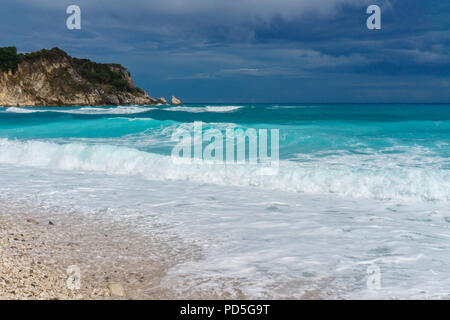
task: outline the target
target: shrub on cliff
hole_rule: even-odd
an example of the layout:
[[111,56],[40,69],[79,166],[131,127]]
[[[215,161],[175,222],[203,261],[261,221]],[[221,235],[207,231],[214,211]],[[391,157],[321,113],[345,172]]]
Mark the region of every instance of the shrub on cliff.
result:
[[10,69],[14,73],[17,69],[18,64],[21,62],[21,55],[17,54],[17,48],[15,47],[2,47],[4,48],[0,48],[0,70],[4,72],[8,72]]
[[79,74],[85,79],[91,83],[97,85],[107,85],[118,91],[123,91],[134,92],[136,89],[130,86],[128,82],[124,80],[121,74],[111,69],[111,66],[122,67],[118,65],[112,65],[96,63],[88,59],[81,59],[73,58],[73,61]]
[[66,52],[56,47],[50,50],[46,49],[43,49],[35,52],[22,54],[22,60],[30,62],[34,62],[39,60],[40,59],[44,58],[53,61],[57,60],[58,58],[65,57],[69,57]]

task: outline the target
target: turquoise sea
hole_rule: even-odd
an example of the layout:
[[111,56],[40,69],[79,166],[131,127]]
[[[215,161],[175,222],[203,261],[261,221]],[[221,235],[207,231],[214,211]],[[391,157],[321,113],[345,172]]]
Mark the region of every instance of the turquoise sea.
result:
[[[83,214],[109,210],[141,232],[150,232],[157,222],[186,241],[192,241],[202,248],[202,258],[178,264],[167,272],[165,285],[201,290],[220,288],[233,294],[235,290],[230,279],[239,279],[239,288],[247,297],[258,298],[302,297],[306,292],[314,291],[327,298],[450,298],[450,140],[450,104],[193,104],[184,106],[146,106],[36,108],[0,107],[0,201],[25,202],[37,208],[54,208],[65,214]],[[171,152],[176,143],[171,137],[178,132],[194,129],[194,122],[201,123],[204,129],[216,129],[224,133],[228,129],[279,129],[279,169],[276,175],[256,175],[255,167],[245,163],[236,166],[199,162],[179,164],[171,161]],[[380,270],[381,286],[375,289],[366,283],[373,266]]]

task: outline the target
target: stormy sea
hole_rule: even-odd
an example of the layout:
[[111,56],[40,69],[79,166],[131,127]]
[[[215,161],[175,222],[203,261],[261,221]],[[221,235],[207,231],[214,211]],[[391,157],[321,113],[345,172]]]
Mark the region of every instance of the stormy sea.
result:
[[[238,291],[248,298],[301,298],[308,292],[324,298],[450,298],[450,127],[450,105],[428,104],[194,104],[182,106],[131,106],[34,108],[0,107],[0,203],[26,204],[39,210],[52,210],[62,215],[95,215],[100,219],[117,219],[138,232],[159,235],[155,230],[176,235],[176,241],[190,244],[202,254],[195,259],[174,262],[167,270],[161,285],[182,290],[219,290],[234,295]],[[203,129],[225,134],[227,130],[245,134],[246,130],[279,130],[278,164],[275,173],[261,174],[257,165],[246,162],[230,164],[210,161],[173,162],[173,152],[178,134],[193,131],[196,124],[201,124]]]

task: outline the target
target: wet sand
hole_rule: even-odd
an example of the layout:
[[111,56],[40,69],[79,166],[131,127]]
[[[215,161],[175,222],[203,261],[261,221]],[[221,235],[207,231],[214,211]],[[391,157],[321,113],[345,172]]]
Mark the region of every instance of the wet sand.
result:
[[[187,259],[193,259],[192,250],[168,245],[172,240],[166,234],[164,239],[156,234],[154,239],[135,233],[124,225],[112,221],[108,222],[88,219],[82,216],[71,217],[33,212],[28,209],[10,209],[3,203],[0,210],[0,299],[164,299],[179,298],[175,292],[160,286],[162,278],[170,267]],[[71,265],[80,270],[80,289],[75,288],[74,273],[67,270]]]
[[[0,202],[0,299],[127,299],[250,299],[241,290],[243,279],[225,278],[212,280],[207,290],[198,288],[182,276],[177,278],[175,283],[165,283],[165,275],[171,268],[183,263],[203,259],[201,249],[193,243],[186,242],[165,230],[165,226],[161,225],[142,226],[147,230],[145,234],[126,224],[124,219],[117,221],[113,216],[101,215],[63,214],[41,209],[37,210],[16,204],[10,205]],[[80,270],[80,288],[69,287],[68,282],[73,285],[73,266]],[[323,299],[322,291],[308,291],[301,299]],[[304,284],[288,282],[285,286],[300,286]],[[295,298],[283,295],[284,300]]]

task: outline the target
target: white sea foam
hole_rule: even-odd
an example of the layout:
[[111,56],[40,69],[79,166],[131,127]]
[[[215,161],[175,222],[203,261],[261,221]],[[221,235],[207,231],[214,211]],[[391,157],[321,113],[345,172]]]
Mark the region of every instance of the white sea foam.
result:
[[224,113],[236,111],[242,108],[242,106],[215,106],[195,107],[178,106],[174,107],[171,107],[163,109],[166,111],[178,111],[196,113],[213,112],[220,113]]
[[[169,231],[190,250],[201,250],[201,256],[187,261],[176,259],[160,285],[176,291],[183,298],[194,298],[198,294],[208,297],[215,293],[237,298],[243,293],[247,298],[373,298],[448,298],[450,257],[444,253],[450,249],[448,230],[450,212],[446,203],[381,201],[366,199],[348,198],[330,195],[308,195],[247,187],[233,187],[191,183],[191,181],[151,181],[130,176],[108,175],[102,173],[53,170],[52,169],[0,164],[0,203],[6,202],[10,205],[18,202],[18,208],[29,203],[37,214],[42,211],[56,215],[68,214],[71,220],[84,215],[94,220],[111,220],[125,223],[136,232],[152,236],[155,240],[164,241],[165,237],[155,239],[154,235]],[[381,290],[367,289],[367,266],[377,265],[381,271]]]
[[281,109],[308,109],[319,108],[319,106],[315,105],[273,105],[275,106],[266,107],[266,109],[274,110]]
[[8,107],[5,111],[5,112],[14,113],[33,113],[39,111],[37,110],[33,110],[24,108],[16,107]]
[[138,175],[151,180],[180,180],[221,185],[247,186],[261,188],[297,192],[308,194],[332,194],[354,198],[392,199],[411,201],[450,201],[450,170],[443,169],[437,159],[422,159],[421,163],[429,163],[424,167],[419,167],[416,162],[409,162],[412,155],[393,155],[380,154],[368,157],[346,155],[323,158],[301,162],[281,161],[279,174],[274,176],[263,176],[256,173],[260,172],[260,166],[247,164],[241,165],[227,165],[208,163],[198,163],[188,164],[176,163],[168,156],[145,152],[130,148],[108,145],[91,145],[79,143],[60,144],[38,141],[28,141],[24,142],[5,139],[0,139],[0,163],[60,169],[93,171],[132,176]]
[[242,106],[207,106],[204,108],[208,111],[206,112],[230,112],[238,110],[242,108]]
[[[86,107],[71,109],[64,107],[60,109],[40,109],[36,108],[14,107],[10,107],[5,110],[6,112],[15,113],[28,113],[51,112],[81,114],[136,114],[159,109],[155,107],[129,106],[118,106],[116,107],[107,108],[101,107]],[[196,113],[212,112],[219,113],[224,113],[236,111],[242,108],[242,106],[213,106],[197,107],[175,106],[161,109],[167,111],[178,111]]]
[[127,106],[119,106],[117,107],[106,108],[88,107],[84,107],[84,108],[67,111],[68,113],[91,114],[133,114],[142,113],[153,110],[155,110],[158,108],[153,107]]
[[117,107],[106,108],[98,107],[86,107],[74,109],[61,108],[61,109],[36,109],[16,107],[10,107],[6,109],[6,112],[15,113],[31,113],[54,112],[60,113],[79,114],[132,114],[143,113],[148,111],[158,109],[154,107],[127,106],[119,106]]

